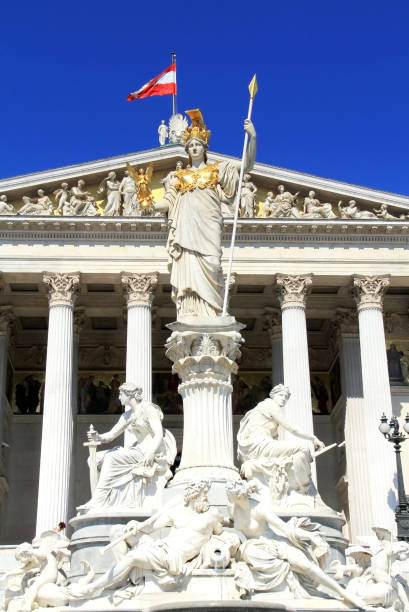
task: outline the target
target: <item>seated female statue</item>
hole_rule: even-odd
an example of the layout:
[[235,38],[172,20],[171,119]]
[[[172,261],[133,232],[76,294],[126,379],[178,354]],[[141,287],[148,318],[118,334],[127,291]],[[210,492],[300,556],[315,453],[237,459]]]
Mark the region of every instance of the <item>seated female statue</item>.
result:
[[274,501],[279,505],[286,506],[313,507],[316,503],[323,505],[311,477],[311,464],[313,459],[309,447],[300,441],[279,439],[279,426],[299,438],[311,442],[316,450],[323,448],[324,444],[315,436],[291,426],[285,416],[283,409],[290,396],[290,392],[288,388],[281,384],[274,387],[270,393],[268,398],[259,403],[245,415],[241,422],[237,438],[238,442],[238,458],[242,463],[241,472],[246,479],[254,479],[260,486],[268,489]]
[[142,390],[133,383],[124,383],[119,388],[119,399],[126,410],[111,430],[103,434],[97,432],[87,434],[90,442],[108,443],[114,440],[126,431],[132,434],[132,443],[126,447],[116,447],[96,453],[98,468],[100,472],[97,485],[88,503],[78,508],[80,512],[96,511],[107,507],[119,509],[140,508],[149,509],[157,507],[161,502],[160,493],[172,475],[170,468],[176,456],[176,443],[173,435],[162,427],[163,413],[158,406],[142,399]]

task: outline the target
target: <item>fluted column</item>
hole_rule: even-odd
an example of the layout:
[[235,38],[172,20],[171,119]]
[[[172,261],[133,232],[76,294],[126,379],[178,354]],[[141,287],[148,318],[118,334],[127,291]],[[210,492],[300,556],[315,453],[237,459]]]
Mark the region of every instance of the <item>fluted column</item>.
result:
[[78,379],[79,357],[80,335],[86,319],[85,307],[79,307],[74,309],[73,332],[73,361],[72,384],[72,410],[74,416],[78,414]]
[[351,538],[355,542],[357,537],[370,533],[371,527],[369,520],[370,512],[368,507],[370,503],[370,482],[367,462],[364,455],[360,451],[362,444],[362,433],[365,429],[365,419],[361,367],[361,360],[357,313],[355,309],[339,308],[336,312],[335,324],[337,328],[340,364],[342,395],[344,399],[345,421],[344,426],[345,436],[346,474],[348,485],[348,498]]
[[267,306],[264,310],[263,317],[263,331],[268,331],[270,337],[271,347],[272,369],[272,387],[283,382],[284,378],[283,369],[283,353],[282,338],[281,313],[279,309]]
[[8,491],[7,474],[6,447],[1,443],[7,441],[7,434],[5,430],[7,417],[6,412],[6,391],[7,369],[9,349],[10,336],[12,329],[14,319],[13,308],[11,305],[0,306],[0,478],[0,518],[3,523],[4,521],[2,514],[3,506]]
[[49,320],[42,435],[37,515],[37,534],[54,527],[61,521],[67,521],[68,517],[73,428],[72,407],[73,311],[73,305],[79,282],[79,273],[45,273],[42,280],[48,285],[49,295]]
[[392,406],[386,354],[385,338],[382,311],[384,290],[389,284],[389,276],[354,276],[355,295],[358,311],[364,403],[364,427],[361,433],[361,440],[357,450],[368,463],[369,491],[370,498],[368,522],[371,526],[381,526],[395,531],[394,509],[396,502],[396,490],[394,485],[395,467],[395,458],[392,450],[378,430],[380,417],[384,411],[388,417],[392,415]]
[[[313,435],[313,425],[308,346],[305,309],[308,290],[312,282],[312,275],[277,275],[277,283],[281,289],[279,297],[282,311],[282,335],[284,384],[290,388],[291,396],[286,407],[286,418],[290,424],[307,433]],[[312,449],[312,445],[297,438],[298,443],[304,443]],[[314,482],[316,482],[315,463],[312,471]],[[292,434],[285,432],[285,438],[293,438]]]
[[[121,280],[127,304],[127,339],[126,362],[126,381],[134,383],[141,387],[143,398],[148,401],[152,401],[152,305],[154,294],[158,281],[158,272],[145,274],[127,273],[121,273]],[[133,436],[126,431],[124,444],[129,445]]]
[[166,344],[166,356],[174,362],[172,371],[177,374],[182,381],[178,389],[183,399],[184,422],[182,455],[180,464],[171,485],[204,478],[221,481],[237,478],[237,470],[234,465],[231,399],[231,373],[237,373],[237,365],[235,361],[240,355],[239,349],[242,339],[239,331],[242,325],[235,323],[227,325],[218,325],[218,320],[214,318],[213,325],[191,326],[178,322],[169,325],[173,331]]
[[9,343],[10,334],[14,320],[13,307],[10,305],[0,306],[0,396],[1,400],[0,411],[0,445],[4,438],[4,410],[6,386]]
[[[79,357],[80,334],[86,320],[85,307],[81,307],[75,308],[74,312],[73,327],[73,344],[72,367],[72,404],[73,426],[73,440],[75,441],[77,434],[77,415],[79,414],[78,403],[78,379]],[[76,469],[75,452],[73,452],[71,464],[69,501],[68,512],[69,519],[70,518],[75,515],[75,477]]]

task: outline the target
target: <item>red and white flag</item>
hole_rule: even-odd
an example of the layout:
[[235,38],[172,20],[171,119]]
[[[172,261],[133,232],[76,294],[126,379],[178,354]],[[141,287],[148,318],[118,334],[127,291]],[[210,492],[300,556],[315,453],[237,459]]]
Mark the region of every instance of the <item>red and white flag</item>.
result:
[[145,84],[138,90],[128,95],[127,100],[128,101],[145,98],[156,95],[164,95],[171,94],[176,95],[177,91],[176,78],[176,62],[173,62],[172,64],[156,77]]

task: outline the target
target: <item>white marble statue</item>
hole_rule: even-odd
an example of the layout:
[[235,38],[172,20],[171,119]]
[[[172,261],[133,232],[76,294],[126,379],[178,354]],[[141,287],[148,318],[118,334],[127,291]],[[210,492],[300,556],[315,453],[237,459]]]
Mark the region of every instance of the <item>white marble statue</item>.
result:
[[251,176],[249,174],[245,174],[243,178],[242,188],[240,198],[240,209],[241,217],[247,218],[251,218],[255,216],[255,195],[257,191],[257,188],[251,180]]
[[272,502],[269,498],[257,493],[257,485],[243,481],[228,482],[226,487],[229,503],[229,514],[236,530],[242,533],[246,539],[240,547],[238,555],[239,561],[235,566],[235,582],[241,597],[260,591],[288,591],[297,599],[323,595],[316,587],[320,586],[340,597],[347,603],[360,608],[364,607],[363,601],[348,589],[344,589],[333,579],[324,572],[320,565],[329,550],[328,545],[318,532],[319,525],[312,523],[306,518],[292,518],[286,523],[275,513]]
[[188,126],[188,122],[186,118],[180,112],[171,116],[169,120],[169,144],[183,144],[183,139],[185,131]]
[[137,187],[134,179],[130,175],[128,170],[124,172],[124,176],[120,184],[119,191],[123,199],[123,215],[128,217],[133,216],[138,216],[141,214],[140,207],[137,196]]
[[409,216],[404,214],[403,213],[398,216],[392,215],[394,214],[389,213],[388,208],[386,204],[381,204],[381,205],[380,209],[374,209],[374,211],[378,217],[387,220],[403,220]]
[[335,214],[332,209],[332,205],[329,203],[321,203],[315,196],[315,191],[309,191],[308,196],[304,200],[304,218],[316,219],[319,218],[332,219],[337,218]]
[[[206,130],[200,110],[187,111],[192,120],[192,126],[185,131],[185,148],[189,156],[187,168],[175,171],[173,178],[169,181],[163,200],[154,205],[154,210],[167,211],[169,220],[169,233],[167,246],[171,274],[172,298],[176,305],[178,318],[188,317],[211,318],[221,314],[223,303],[224,281],[221,263],[222,212],[221,207],[223,198],[233,198],[237,188],[239,175],[239,163],[234,161],[208,163],[206,155],[210,133]],[[252,122],[246,119],[244,126],[245,131],[249,134],[249,146],[246,153],[245,166],[247,172],[253,168],[256,151],[256,135]]]
[[268,192],[265,200],[262,207],[262,213],[264,217],[270,217],[275,208],[275,204],[273,192],[269,191],[271,192]]
[[[121,586],[129,580],[135,584],[148,571],[152,572],[155,579],[162,586],[176,586],[188,577],[195,568],[202,566],[204,559],[203,551],[213,535],[220,535],[223,531],[223,517],[218,509],[210,506],[207,496],[210,486],[209,481],[199,481],[186,486],[184,494],[184,503],[175,503],[164,508],[143,522],[130,521],[115,543],[117,563],[99,578],[85,586],[70,585],[71,595],[83,599],[98,595],[105,589],[112,589]],[[169,533],[163,537],[157,537],[160,530],[169,527]],[[118,546],[123,548],[118,551]]]
[[62,215],[64,206],[69,201],[71,193],[68,183],[65,182],[61,184],[61,188],[58,189],[53,192],[54,196],[54,201],[58,203],[56,210],[54,212],[55,215]]
[[168,138],[169,132],[167,125],[166,125],[164,120],[161,120],[161,124],[159,125],[158,130],[159,142],[160,146],[164,146],[166,143],[166,139]]
[[14,206],[8,203],[7,200],[7,195],[3,194],[4,195],[0,195],[0,215],[12,215],[16,214],[15,211]]
[[311,467],[312,457],[308,446],[293,440],[279,440],[279,427],[300,438],[311,442],[316,449],[324,448],[324,444],[315,436],[304,432],[289,424],[284,413],[284,407],[290,396],[290,392],[288,388],[280,384],[273,388],[268,398],[260,402],[252,409],[248,411],[241,421],[237,437],[238,445],[238,458],[241,463],[241,473],[245,478],[255,480],[259,486],[268,491],[274,503],[278,506],[301,508],[308,508],[317,505],[324,506],[311,479]]
[[343,202],[339,201],[338,205],[338,209],[340,213],[341,218],[346,219],[369,219],[373,218],[376,219],[377,217],[375,213],[370,211],[364,210],[359,210],[355,200],[350,200],[346,206],[342,206]]
[[131,383],[125,383],[120,386],[119,399],[126,410],[111,430],[103,434],[96,433],[88,440],[103,443],[110,443],[128,430],[134,437],[133,445],[126,447],[115,447],[106,451],[101,451],[96,454],[97,466],[100,472],[97,485],[89,502],[77,509],[81,512],[93,512],[110,509],[155,508],[161,503],[160,494],[172,475],[170,468],[176,456],[176,443],[173,435],[162,427],[163,414],[160,407],[142,399],[142,389]]
[[27,196],[22,197],[23,202],[23,206],[19,209],[17,214],[22,215],[48,215],[52,214],[53,208],[52,203],[49,197],[45,195],[45,192],[40,188],[37,193],[39,197],[35,199]]
[[44,190],[40,188],[37,192],[38,197],[37,200],[37,206],[41,206],[44,210],[45,211],[49,211],[45,214],[51,214],[53,209],[53,205],[51,200],[49,196],[45,194]]
[[406,561],[409,557],[409,542],[396,541],[389,530],[378,528],[372,529],[376,535],[376,543],[370,538],[358,538],[366,544],[349,546],[346,551],[347,563],[342,565],[339,561],[333,561],[330,567],[335,571],[335,578],[341,583],[347,586],[348,590],[359,596],[367,605],[386,610],[404,612],[409,612],[409,589],[407,581],[402,574],[399,566],[401,561]]
[[19,564],[18,568],[7,573],[5,579],[5,587],[2,605],[2,610],[9,612],[29,612],[40,607],[53,607],[67,605],[69,601],[68,594],[65,588],[67,581],[65,571],[69,570],[69,562],[71,554],[68,549],[69,541],[64,535],[55,530],[51,530],[43,533],[30,544],[26,542],[18,546],[15,551],[15,557]]
[[106,193],[107,198],[104,210],[104,216],[120,216],[120,182],[116,178],[116,173],[112,170],[105,179],[101,183],[98,189],[98,193]]
[[165,192],[171,189],[173,183],[172,182],[174,178],[175,172],[181,170],[183,167],[183,162],[179,160],[176,163],[175,170],[170,171],[161,181],[162,184],[165,190]]
[[[79,179],[76,187],[75,185],[71,190],[72,195],[70,201],[70,206],[75,216],[97,216],[97,211],[95,199],[90,192],[84,189],[85,185],[85,180]],[[63,214],[65,214],[64,211],[64,205],[63,208]]]
[[277,189],[278,192],[274,199],[274,207],[270,215],[272,217],[300,218],[301,214],[297,207],[297,199],[299,192],[292,194],[286,190],[284,185],[279,185]]

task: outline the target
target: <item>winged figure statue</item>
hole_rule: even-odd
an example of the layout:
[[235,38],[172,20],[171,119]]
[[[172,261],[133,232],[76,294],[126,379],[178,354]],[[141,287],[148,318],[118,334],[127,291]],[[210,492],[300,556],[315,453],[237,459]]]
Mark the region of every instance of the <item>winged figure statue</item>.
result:
[[151,212],[154,201],[153,195],[150,189],[150,184],[153,173],[153,163],[150,163],[146,169],[141,168],[137,169],[127,163],[127,169],[130,175],[135,181],[137,188],[137,199],[141,206],[142,213],[146,214]]

